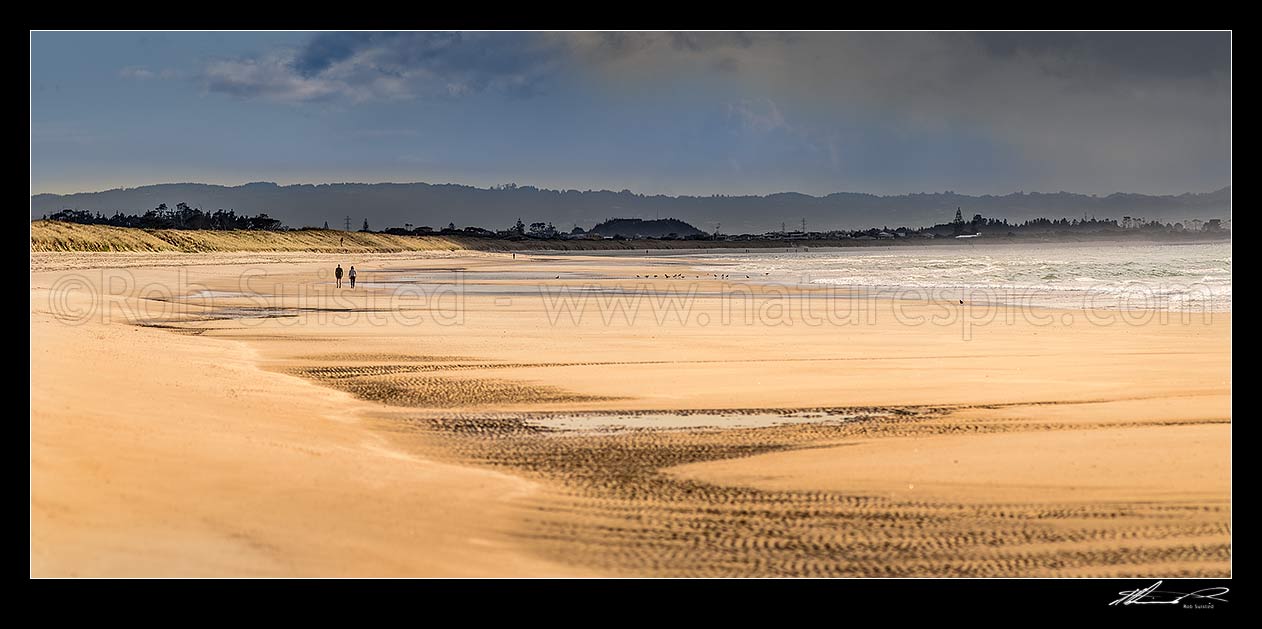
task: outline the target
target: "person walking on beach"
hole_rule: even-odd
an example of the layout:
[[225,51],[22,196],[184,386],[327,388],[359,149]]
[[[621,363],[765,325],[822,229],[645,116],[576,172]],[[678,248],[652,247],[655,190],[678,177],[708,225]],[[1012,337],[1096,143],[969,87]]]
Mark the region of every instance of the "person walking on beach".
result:
[[341,282],[343,275],[343,270],[339,263],[335,271],[336,287],[339,288],[341,287]]
[[354,289],[357,275],[355,267],[352,265],[349,270],[348,275],[350,286],[350,288]]

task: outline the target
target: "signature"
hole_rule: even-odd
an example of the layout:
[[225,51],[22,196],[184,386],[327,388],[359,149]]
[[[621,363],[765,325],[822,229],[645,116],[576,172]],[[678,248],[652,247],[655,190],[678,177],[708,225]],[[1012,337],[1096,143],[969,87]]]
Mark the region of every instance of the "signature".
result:
[[1228,602],[1227,600],[1219,597],[1230,590],[1225,587],[1214,587],[1206,588],[1189,593],[1183,593],[1156,589],[1164,582],[1160,581],[1146,588],[1119,592],[1122,597],[1110,603],[1110,605],[1157,604],[1177,604],[1182,602],[1186,599],[1208,599],[1213,601]]

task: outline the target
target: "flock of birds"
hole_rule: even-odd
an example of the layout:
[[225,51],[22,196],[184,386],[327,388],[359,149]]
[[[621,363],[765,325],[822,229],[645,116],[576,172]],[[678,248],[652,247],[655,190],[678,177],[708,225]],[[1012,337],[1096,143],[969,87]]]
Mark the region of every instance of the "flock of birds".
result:
[[[658,278],[665,279],[686,279],[686,275],[681,273],[671,274],[636,275],[636,279],[654,279]],[[734,276],[730,274],[709,274],[712,278],[722,280],[730,279]],[[695,275],[694,279],[701,279],[702,275]],[[744,275],[745,279],[751,279],[751,275]],[[769,276],[769,272],[763,274]]]
[[[636,274],[635,278],[642,279],[686,279],[685,275],[680,272],[675,274],[662,274],[644,275]],[[726,280],[732,277],[730,274],[709,274],[712,278],[720,280]],[[959,302],[961,305],[966,304],[964,300],[960,299]],[[746,274],[744,279],[751,279],[751,276]],[[694,279],[700,279],[702,275],[696,275]],[[769,271],[763,274],[769,276]],[[559,275],[554,279],[560,279]]]
[[[663,274],[643,275],[637,274],[634,276],[638,279],[686,279],[686,275],[681,273]],[[709,275],[712,279],[725,280],[732,278],[732,274],[720,274],[714,273]],[[964,300],[960,298],[959,303],[962,305],[966,304]],[[701,279],[702,275],[695,275],[694,279]],[[744,279],[751,279],[750,275],[746,274]],[[766,276],[770,274],[768,271],[763,274]],[[560,279],[559,274],[554,279]]]

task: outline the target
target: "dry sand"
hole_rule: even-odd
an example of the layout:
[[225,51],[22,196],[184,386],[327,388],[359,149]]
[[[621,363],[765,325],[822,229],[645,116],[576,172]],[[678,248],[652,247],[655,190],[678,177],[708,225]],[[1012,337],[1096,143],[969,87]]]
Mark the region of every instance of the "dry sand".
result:
[[[357,257],[361,286],[354,292],[332,288],[331,257],[313,254],[102,256],[103,271],[85,254],[34,254],[32,280],[31,575],[792,576],[1140,576],[1230,575],[1230,314],[1089,320],[1085,312],[1019,312],[979,305],[821,299],[819,293],[698,277],[684,259],[447,253]],[[609,425],[640,417],[634,429],[556,431],[546,420],[560,414]],[[828,304],[851,309],[841,324],[821,322]],[[681,415],[718,428],[668,430]],[[787,414],[820,416],[821,421],[769,426]],[[88,312],[73,326],[53,313]]]

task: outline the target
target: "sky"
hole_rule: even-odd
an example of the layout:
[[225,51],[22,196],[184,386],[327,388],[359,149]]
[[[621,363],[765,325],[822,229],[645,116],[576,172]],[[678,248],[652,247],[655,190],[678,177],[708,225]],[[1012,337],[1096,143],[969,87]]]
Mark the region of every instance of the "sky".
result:
[[555,189],[608,189],[674,195],[864,192],[878,194],[951,191],[968,194],[1046,192],[1174,194],[1215,190],[1231,184],[1231,33],[1145,32],[41,32],[31,32],[31,192],[70,193],[170,182],[218,183],[449,182],[485,187],[509,182]]

